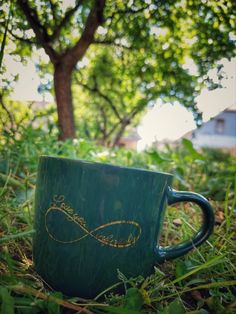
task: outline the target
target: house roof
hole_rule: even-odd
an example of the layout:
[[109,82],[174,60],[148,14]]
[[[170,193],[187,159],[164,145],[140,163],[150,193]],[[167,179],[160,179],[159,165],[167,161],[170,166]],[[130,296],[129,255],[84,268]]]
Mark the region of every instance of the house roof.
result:
[[[220,112],[215,116],[210,119],[210,120],[213,119],[217,118],[217,116],[218,116],[223,112],[231,112],[235,113],[236,111],[236,103],[234,104],[229,107],[228,107],[224,110]],[[191,137],[193,133],[197,128],[196,128],[194,129],[193,129],[189,131],[183,135],[177,140],[179,140],[183,138],[191,139]],[[209,122],[209,120],[205,122],[203,122],[202,126],[207,123]]]

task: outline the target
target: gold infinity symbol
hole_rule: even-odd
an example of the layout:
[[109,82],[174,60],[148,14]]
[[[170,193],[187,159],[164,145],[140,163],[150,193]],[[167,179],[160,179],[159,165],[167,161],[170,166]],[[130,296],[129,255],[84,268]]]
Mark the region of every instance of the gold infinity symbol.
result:
[[[99,226],[93,230],[89,230],[83,217],[79,216],[79,214],[75,213],[74,209],[64,203],[64,196],[60,195],[60,196],[55,195],[52,201],[54,201],[48,209],[45,214],[45,227],[48,234],[52,239],[56,241],[64,244],[68,244],[78,242],[85,238],[89,236],[93,238],[97,241],[104,245],[105,245],[117,248],[125,248],[135,244],[140,237],[141,233],[141,227],[137,222],[128,220],[124,220],[112,221],[108,223]],[[60,212],[65,215],[65,216],[68,221],[71,221],[81,229],[85,233],[82,236],[73,240],[61,240],[57,239],[55,235],[51,231],[48,222],[48,215],[53,212]],[[115,225],[131,225],[135,227],[137,231],[135,236],[132,234],[129,235],[128,239],[124,240],[113,239],[113,236],[107,236],[99,235],[99,231],[106,228]]]

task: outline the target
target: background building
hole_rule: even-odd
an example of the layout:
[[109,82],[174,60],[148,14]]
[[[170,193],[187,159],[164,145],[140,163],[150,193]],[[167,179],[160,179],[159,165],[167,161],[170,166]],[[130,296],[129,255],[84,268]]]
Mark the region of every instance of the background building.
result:
[[236,103],[222,112],[210,120],[206,122],[199,128],[191,131],[184,135],[183,137],[191,140],[196,148],[200,148],[205,147],[225,149],[229,150],[236,153]]

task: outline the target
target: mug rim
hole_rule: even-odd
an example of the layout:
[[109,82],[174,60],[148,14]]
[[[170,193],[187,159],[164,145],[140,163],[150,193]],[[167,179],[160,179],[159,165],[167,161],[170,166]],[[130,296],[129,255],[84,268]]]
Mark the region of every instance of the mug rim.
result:
[[47,159],[51,159],[63,161],[68,161],[72,162],[85,164],[88,165],[88,164],[97,166],[102,165],[100,166],[110,167],[117,170],[122,169],[124,169],[130,171],[138,171],[145,172],[151,174],[159,174],[168,176],[173,178],[173,175],[167,172],[163,172],[154,170],[150,170],[142,168],[133,167],[114,165],[109,163],[105,163],[101,162],[93,161],[82,159],[75,159],[67,157],[63,157],[47,155],[40,155],[39,160],[39,161]]

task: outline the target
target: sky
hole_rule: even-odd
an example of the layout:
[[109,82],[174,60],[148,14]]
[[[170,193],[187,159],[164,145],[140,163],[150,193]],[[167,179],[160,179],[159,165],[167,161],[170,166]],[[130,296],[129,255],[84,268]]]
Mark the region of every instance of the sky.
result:
[[[142,119],[138,128],[138,132],[141,138],[139,145],[141,149],[146,146],[151,144],[155,140],[159,141],[166,140],[175,140],[196,127],[192,113],[177,103],[173,105],[171,104],[162,104],[161,100],[158,100],[155,106],[146,113]],[[229,62],[227,59],[219,61],[224,65],[224,71],[226,75],[226,79],[222,79],[223,87],[212,91],[205,89],[203,89],[200,95],[197,99],[197,106],[203,113],[203,121],[207,121],[226,108],[236,104],[236,57]],[[36,91],[40,83],[40,78],[36,72],[34,62],[29,60],[27,64],[20,63],[16,58],[15,62],[12,57],[6,54],[5,57],[5,63],[7,67],[7,72],[20,75],[17,83],[15,83],[14,90],[11,97],[16,100],[42,100],[42,96]],[[45,95],[45,99],[49,101],[53,101],[53,96],[49,93]],[[186,65],[193,73],[195,71],[194,64],[190,63]],[[210,73],[211,77],[216,77],[216,73],[213,69]],[[38,55],[43,55],[40,50],[37,50]],[[44,61],[48,61],[46,55]]]

